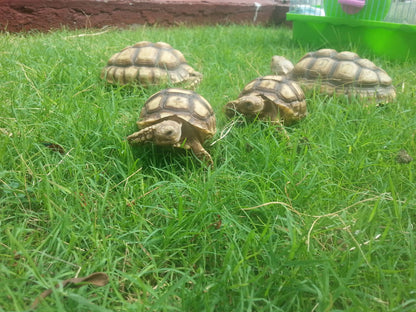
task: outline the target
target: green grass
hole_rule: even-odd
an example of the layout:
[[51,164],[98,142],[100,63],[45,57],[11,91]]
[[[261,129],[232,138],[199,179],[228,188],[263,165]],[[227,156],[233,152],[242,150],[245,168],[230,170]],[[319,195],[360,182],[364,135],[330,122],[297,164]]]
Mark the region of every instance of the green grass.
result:
[[[72,32],[64,30],[43,34],[0,34],[0,91],[0,311],[25,311],[40,293],[62,280],[101,271],[109,274],[110,282],[106,287],[57,288],[40,306],[39,311],[416,311],[415,161],[408,164],[396,163],[395,156],[402,147],[416,158],[415,61],[394,62],[364,54],[386,70],[392,76],[398,92],[397,102],[379,107],[365,103],[309,94],[308,100],[309,117],[287,129],[288,137],[269,124],[255,123],[232,127],[228,134],[211,146],[229,124],[221,109],[227,101],[235,98],[246,83],[258,76],[268,74],[271,55],[282,54],[295,61],[309,49],[292,44],[290,29],[230,25],[218,27],[172,28],[143,27],[129,30],[113,30],[97,35],[91,30]],[[143,90],[126,87],[108,87],[100,80],[99,73],[111,54],[140,40],[165,41],[183,52],[191,65],[205,76],[196,91],[210,101],[217,115],[218,134],[206,146],[213,157],[216,167],[207,170],[190,152],[162,150],[151,145],[131,148],[124,139],[133,131],[142,105],[158,88]],[[42,142],[58,143],[66,150],[63,155],[45,147]]]

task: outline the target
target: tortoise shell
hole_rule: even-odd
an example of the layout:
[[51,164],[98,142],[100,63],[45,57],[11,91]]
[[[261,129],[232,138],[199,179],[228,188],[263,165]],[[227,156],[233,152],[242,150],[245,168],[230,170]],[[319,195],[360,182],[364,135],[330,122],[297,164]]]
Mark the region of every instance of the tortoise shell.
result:
[[239,95],[237,100],[247,96],[258,96],[260,95],[272,101],[274,106],[278,109],[274,109],[279,116],[270,116],[270,114],[264,115],[260,114],[258,119],[266,119],[277,120],[282,119],[285,124],[289,124],[306,116],[307,112],[307,108],[304,93],[298,84],[294,81],[284,76],[274,75],[270,75],[259,77],[253,80],[246,85]]
[[329,94],[345,94],[349,96],[369,97],[373,97],[379,100],[390,100],[395,98],[396,94],[391,78],[384,70],[378,67],[370,60],[361,58],[355,53],[347,51],[341,52],[331,49],[322,49],[315,52],[308,53],[295,65],[293,70],[290,74],[292,78],[300,83],[302,87],[308,90],[319,88],[321,92]]
[[186,122],[194,128],[201,142],[212,137],[216,131],[216,120],[214,112],[211,106],[207,100],[197,93],[193,91],[176,88],[168,88],[160,91],[151,96],[146,102],[141,111],[140,119],[137,123],[138,127],[142,129],[167,119],[179,119]]
[[136,83],[144,86],[170,83],[174,84],[181,83],[187,83],[192,87],[199,83],[202,78],[202,74],[196,71],[187,63],[183,54],[167,43],[161,42],[154,43],[146,41],[141,41],[132,46],[126,47],[120,52],[113,55],[101,72],[101,78],[112,84],[123,84]]

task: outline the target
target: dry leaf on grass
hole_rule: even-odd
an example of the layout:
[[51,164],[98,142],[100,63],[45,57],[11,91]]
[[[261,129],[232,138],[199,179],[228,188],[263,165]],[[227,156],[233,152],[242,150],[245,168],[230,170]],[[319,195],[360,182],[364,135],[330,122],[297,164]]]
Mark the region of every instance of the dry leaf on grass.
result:
[[[107,274],[102,272],[96,272],[88,276],[68,279],[56,285],[55,284],[55,288],[68,286],[71,287],[80,287],[86,284],[88,284],[100,287],[104,286],[108,283],[109,279]],[[36,309],[41,301],[52,293],[53,289],[48,289],[43,292],[35,299],[30,308],[32,310]]]

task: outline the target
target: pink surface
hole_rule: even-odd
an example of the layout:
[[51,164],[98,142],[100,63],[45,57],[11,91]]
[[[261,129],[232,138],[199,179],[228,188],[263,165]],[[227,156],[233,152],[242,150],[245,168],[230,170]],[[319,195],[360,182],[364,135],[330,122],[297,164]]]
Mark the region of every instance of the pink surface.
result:
[[338,0],[339,3],[344,5],[358,7],[360,8],[364,6],[365,4],[365,0]]

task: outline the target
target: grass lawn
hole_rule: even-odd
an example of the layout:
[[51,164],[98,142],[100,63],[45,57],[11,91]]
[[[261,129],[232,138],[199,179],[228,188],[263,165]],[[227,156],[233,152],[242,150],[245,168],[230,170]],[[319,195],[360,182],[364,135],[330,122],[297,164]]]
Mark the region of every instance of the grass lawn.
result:
[[[416,159],[416,64],[415,60],[391,61],[363,53],[392,76],[398,95],[394,103],[378,107],[359,101],[308,94],[308,118],[286,129],[287,136],[268,123],[250,123],[233,127],[223,114],[223,106],[237,96],[246,83],[259,76],[269,74],[271,55],[280,54],[296,61],[309,49],[292,43],[289,29],[231,25],[218,27],[170,28],[144,27],[125,30],[91,31],[58,31],[45,34],[0,34],[0,311],[25,311],[39,294],[63,280],[96,272],[106,272],[110,282],[104,287],[57,288],[38,307],[42,311],[416,311],[416,236],[414,227],[416,215],[416,161],[406,164],[396,162],[396,154],[403,148]],[[196,90],[212,104],[217,116],[218,133],[206,146],[216,165],[208,170],[189,151],[156,148],[151,144],[131,148],[125,137],[136,130],[135,124],[144,101],[160,88],[107,87],[98,76],[112,54],[140,40],[165,41],[183,52],[189,63],[205,77]],[[63,147],[62,154],[45,146],[45,141]]]

